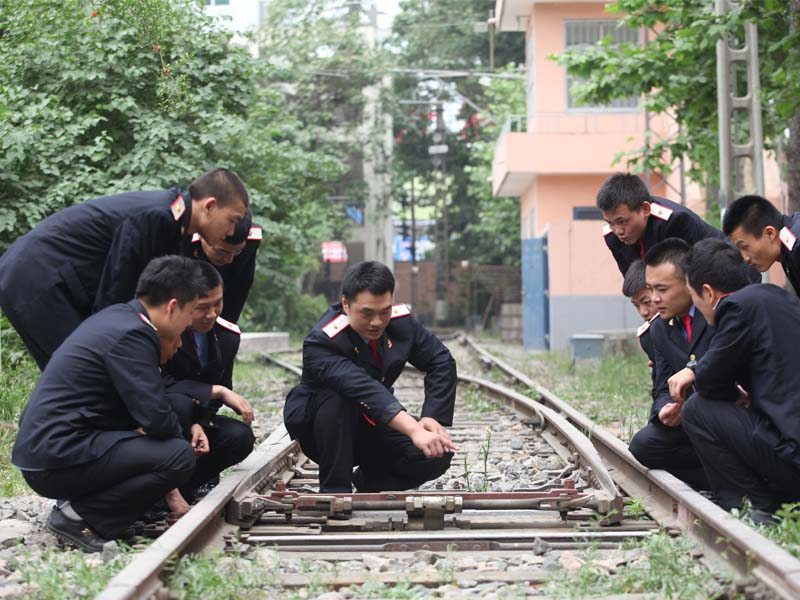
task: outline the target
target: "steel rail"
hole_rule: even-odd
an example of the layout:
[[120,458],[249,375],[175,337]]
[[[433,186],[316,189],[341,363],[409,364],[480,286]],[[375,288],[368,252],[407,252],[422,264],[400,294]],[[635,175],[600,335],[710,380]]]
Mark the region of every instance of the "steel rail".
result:
[[[515,411],[529,417],[536,416],[540,422],[550,424],[578,454],[589,468],[600,489],[595,492],[595,508],[598,512],[611,515],[617,519],[621,518],[623,509],[623,499],[614,481],[602,459],[589,439],[555,410],[515,391],[495,383],[467,375],[459,375],[458,380],[487,389],[501,399]],[[271,362],[300,376],[302,372],[301,368],[265,353],[261,355],[265,361]]]
[[622,518],[623,500],[610,473],[591,441],[558,412],[513,390],[492,382],[466,375],[459,375],[458,380],[478,386],[490,391],[517,412],[530,416],[536,416],[542,423],[546,423],[554,428],[562,435],[590,469],[593,477],[600,489],[595,491],[595,510],[603,514],[615,513],[616,518]]
[[615,480],[629,495],[641,498],[656,521],[666,526],[677,528],[715,556],[717,560],[733,568],[741,576],[751,575],[768,589],[784,599],[800,599],[800,561],[784,549],[695,491],[685,483],[663,470],[647,469],[636,460],[621,440],[545,388],[484,349],[467,337],[465,342],[488,363],[492,364],[539,395],[541,403],[562,414],[567,420],[587,434],[598,453],[613,472]]
[[159,577],[169,560],[179,555],[199,550],[223,531],[234,528],[225,523],[225,510],[230,500],[248,490],[283,460],[290,459],[293,454],[299,453],[299,445],[289,439],[284,427],[280,426],[244,461],[230,473],[207,495],[174,525],[155,540],[129,564],[113,578],[96,598],[100,600],[129,600],[156,597],[164,586]]

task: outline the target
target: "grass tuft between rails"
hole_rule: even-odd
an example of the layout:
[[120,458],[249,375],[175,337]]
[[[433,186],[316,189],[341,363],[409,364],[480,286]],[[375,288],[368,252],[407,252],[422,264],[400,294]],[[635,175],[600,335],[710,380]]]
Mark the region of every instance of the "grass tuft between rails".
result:
[[585,551],[576,562],[579,566],[554,572],[547,585],[546,592],[555,598],[589,598],[612,595],[639,594],[678,599],[721,597],[730,586],[730,581],[700,561],[695,547],[687,538],[673,537],[661,531],[644,539],[626,544],[623,550],[632,558],[614,567],[599,559],[596,547]]
[[101,592],[110,580],[129,563],[132,556],[131,550],[123,545],[120,554],[105,562],[100,554],[87,554],[79,550],[62,550],[50,547],[40,554],[21,555],[14,559],[26,585],[25,597],[40,600],[62,600],[66,598],[91,598]]
[[588,362],[574,366],[566,355],[555,353],[541,353],[531,355],[529,368],[525,369],[531,374],[533,379],[600,425],[604,426],[624,441],[630,441],[634,434],[647,423],[652,402],[652,390],[651,372],[644,355],[613,355],[604,357],[599,363]]

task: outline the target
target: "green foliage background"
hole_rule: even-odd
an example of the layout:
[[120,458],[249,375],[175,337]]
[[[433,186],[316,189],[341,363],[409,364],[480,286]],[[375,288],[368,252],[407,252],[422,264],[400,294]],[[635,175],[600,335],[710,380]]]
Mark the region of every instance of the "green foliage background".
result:
[[[491,166],[495,142],[506,117],[524,113],[524,73],[515,66],[524,60],[524,35],[497,33],[495,48],[495,63],[506,79],[481,76],[489,71],[489,35],[485,32],[475,32],[475,24],[486,20],[495,3],[491,0],[402,0],[393,25],[393,35],[387,42],[387,52],[400,71],[394,75],[391,93],[386,96],[386,105],[393,115],[395,137],[393,183],[398,194],[410,195],[410,181],[414,180],[418,206],[435,206],[439,215],[443,196],[447,197],[450,234],[449,258],[452,264],[465,259],[475,264],[520,265],[519,201],[515,198],[494,198],[491,194]],[[445,142],[449,148],[446,160],[447,184],[437,183],[428,152],[435,124],[431,117],[437,101],[460,104],[461,129],[447,131]],[[467,72],[438,75],[429,72],[436,69]]]
[[327,199],[331,183],[345,170],[338,155],[302,144],[302,115],[286,110],[282,91],[263,84],[275,68],[231,43],[231,35],[212,24],[195,0],[135,0],[13,0],[0,3],[0,240],[2,249],[45,217],[72,204],[99,196],[138,189],[160,189],[175,185],[183,187],[207,169],[222,165],[236,170],[248,186],[256,221],[263,225],[266,234],[259,253],[257,285],[249,303],[245,325],[284,329],[286,312],[297,303],[296,279],[313,264],[321,240],[327,238],[337,220]]

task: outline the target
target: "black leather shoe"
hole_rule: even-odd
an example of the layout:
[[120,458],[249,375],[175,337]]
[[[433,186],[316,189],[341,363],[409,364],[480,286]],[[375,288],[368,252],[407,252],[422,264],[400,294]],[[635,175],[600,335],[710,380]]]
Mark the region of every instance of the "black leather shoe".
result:
[[104,539],[94,532],[84,520],[74,520],[67,517],[63,514],[59,508],[54,507],[51,511],[46,524],[46,528],[58,538],[64,544],[75,546],[85,551],[92,552],[102,552],[104,544],[109,540]]
[[753,524],[768,527],[776,525],[780,523],[780,518],[771,512],[765,510],[750,508],[741,513],[743,519],[750,520]]

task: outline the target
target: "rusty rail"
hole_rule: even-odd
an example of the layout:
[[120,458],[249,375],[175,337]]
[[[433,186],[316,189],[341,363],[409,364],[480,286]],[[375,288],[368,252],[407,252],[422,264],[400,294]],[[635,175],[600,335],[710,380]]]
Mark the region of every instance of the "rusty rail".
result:
[[800,598],[800,561],[785,550],[695,491],[685,483],[663,470],[647,469],[636,460],[621,440],[521,372],[491,354],[466,336],[465,342],[488,364],[492,364],[527,388],[536,391],[540,403],[559,413],[573,425],[588,434],[599,455],[612,471],[617,482],[629,495],[641,498],[654,518],[663,525],[677,528],[711,554],[743,576],[751,575],[766,588],[781,598],[792,599]]

